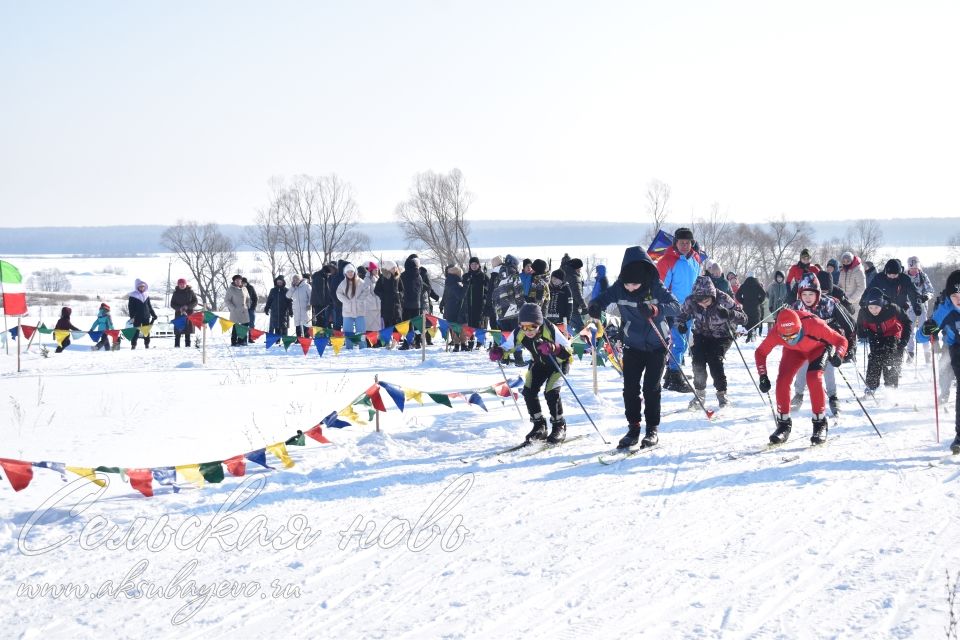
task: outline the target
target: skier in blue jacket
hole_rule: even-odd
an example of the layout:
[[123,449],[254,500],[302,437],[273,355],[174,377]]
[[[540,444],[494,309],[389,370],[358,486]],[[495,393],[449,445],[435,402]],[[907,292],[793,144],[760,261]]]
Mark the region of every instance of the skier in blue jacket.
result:
[[[684,300],[691,295],[694,283],[701,274],[701,257],[694,247],[694,235],[691,229],[682,227],[675,230],[673,244],[657,262],[656,268],[665,288],[678,300]],[[688,320],[687,325],[688,331],[681,333],[674,324],[671,330],[671,352],[673,357],[668,361],[668,370],[664,382],[664,388],[681,393],[693,393],[680,371],[680,363],[687,349],[689,330],[693,320]]]
[[[942,340],[949,350],[955,380],[960,380],[960,270],[955,270],[948,276],[942,296],[942,301],[935,310],[931,318],[922,325],[922,334],[928,336],[935,336],[942,333]],[[960,387],[958,387],[955,409],[955,424],[956,436],[951,445],[951,449],[954,455],[960,454]]]

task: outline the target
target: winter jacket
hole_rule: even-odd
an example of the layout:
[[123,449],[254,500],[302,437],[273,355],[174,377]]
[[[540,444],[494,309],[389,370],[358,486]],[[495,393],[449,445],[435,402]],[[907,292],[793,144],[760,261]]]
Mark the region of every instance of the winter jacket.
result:
[[561,265],[561,269],[565,272],[565,282],[569,285],[573,298],[574,311],[582,315],[586,313],[587,307],[583,294],[583,287],[584,281],[582,276],[577,269],[572,268],[569,262]]
[[400,322],[402,317],[402,313],[400,301],[399,282],[399,277],[392,274],[388,277],[385,272],[378,279],[374,287],[374,292],[380,303],[381,316],[384,328],[394,325]]
[[539,275],[533,275],[529,289],[524,298],[524,302],[531,302],[539,305],[544,312],[549,304],[549,276]]
[[[189,315],[195,312],[195,310],[199,303],[196,294],[189,285],[183,289],[175,288],[170,299],[170,307],[174,309],[176,318]],[[183,333],[191,334],[195,331],[193,325],[188,321],[185,325]]]
[[291,301],[291,307],[293,315],[294,326],[309,326],[312,319],[309,306],[312,289],[310,285],[305,280],[301,280],[298,284],[291,286],[286,293],[286,297]]
[[721,291],[732,297],[733,293],[729,283],[723,275],[717,277],[709,276],[714,285],[717,291]]
[[336,269],[336,266],[326,265],[311,275],[311,298],[310,303],[316,313],[334,304],[335,294],[331,293],[330,286],[330,282],[333,278],[332,270]]
[[367,331],[378,331],[383,328],[382,319],[382,311],[380,298],[375,293],[376,286],[381,276],[376,272],[368,272],[364,279],[368,290],[364,308],[365,327]]
[[68,307],[62,307],[61,316],[58,320],[54,328],[56,330],[83,331],[72,324],[71,319],[72,310]]
[[747,277],[741,285],[736,294],[736,300],[742,304],[747,320],[746,326],[751,327],[759,323],[763,315],[763,303],[766,299],[766,293],[758,280],[754,277]]
[[[901,263],[896,259],[888,261],[887,265],[895,264],[901,269],[896,278],[889,278],[885,272],[879,272],[871,283],[871,288],[877,288],[885,295],[887,299],[902,309],[912,308],[915,315],[919,316],[922,312],[921,294],[909,276],[903,272]],[[860,304],[863,305],[863,299]]]
[[408,258],[404,264],[404,268],[400,276],[400,280],[402,287],[402,309],[422,311],[426,308],[422,306],[422,293],[424,286],[423,281],[419,272],[419,265],[417,260],[413,258]]
[[463,305],[466,319],[468,326],[479,328],[482,323],[482,318],[486,313],[485,307],[488,295],[489,279],[481,269],[473,270],[468,268],[463,277],[464,293]]
[[665,289],[671,292],[676,299],[685,300],[692,292],[694,283],[701,274],[701,258],[699,253],[692,249],[687,256],[681,255],[674,243],[655,264]]
[[798,261],[796,264],[792,265],[788,271],[786,278],[786,284],[791,293],[796,294],[796,285],[807,273],[811,273],[815,274],[819,273],[820,269],[814,265],[809,263],[805,263]]
[[872,286],[872,281],[878,274],[877,270],[874,266],[868,269],[865,269],[864,273],[865,277],[865,284],[864,291]]
[[549,301],[545,314],[545,318],[555,323],[563,323],[568,322],[573,311],[573,297],[569,285],[564,281],[559,287],[551,283],[549,287],[550,292]]
[[538,348],[539,343],[545,342],[556,345],[553,356],[564,371],[568,371],[572,353],[572,349],[566,339],[553,323],[546,320],[536,334],[530,337],[518,328],[514,330],[512,338],[517,347],[526,349],[529,353],[534,364],[552,368],[555,366],[548,356],[541,353]]
[[[258,304],[258,297],[255,288],[252,284],[249,283],[245,285],[248,295],[248,310],[252,310],[255,311]],[[249,322],[249,316],[248,319]]]
[[[656,266],[642,248],[635,246],[626,249],[620,270],[628,264],[636,262],[642,263],[648,274],[647,282],[634,292],[628,292],[619,279],[604,292],[591,302],[589,312],[592,317],[599,319],[602,310],[612,303],[617,303],[621,319],[621,335],[625,347],[646,351],[662,351],[670,333],[667,320],[676,317],[680,311],[680,306],[673,294],[665,288],[659,277]],[[640,307],[648,305],[656,309],[655,315],[651,318],[642,311]],[[649,319],[653,320],[652,327]]]
[[911,320],[896,304],[888,303],[881,308],[880,313],[875,316],[865,307],[860,309],[857,320],[857,334],[859,338],[895,338],[901,347],[905,346],[909,340],[912,324]]
[[[693,333],[716,338],[731,338],[732,329],[738,324],[743,325],[747,322],[747,316],[738,306],[732,297],[725,293],[717,290],[710,276],[700,276],[695,283],[691,295],[687,297],[682,305],[678,319],[677,325],[686,324],[690,319],[694,319]],[[705,308],[696,302],[700,296],[710,296],[714,299],[710,306]],[[726,318],[721,317],[719,313],[721,307],[727,310],[728,314]]]
[[[784,274],[780,271],[776,271],[774,282],[770,284],[767,290],[768,311],[771,313],[780,309],[780,307],[787,303],[788,293],[788,288],[784,281]],[[776,280],[779,275],[780,281]]]
[[269,291],[265,307],[265,312],[270,314],[270,327],[286,328],[288,319],[292,313],[292,302],[287,296],[288,290],[286,286],[275,286]]
[[787,350],[800,352],[808,361],[820,353],[827,346],[832,346],[840,357],[845,356],[848,346],[846,339],[839,333],[831,328],[820,318],[804,310],[796,311],[800,318],[802,335],[799,341],[792,345],[783,340],[777,331],[770,331],[755,351],[755,361],[758,372],[762,375],[766,375],[767,371],[766,364],[767,357],[773,348],[780,346]]
[[229,311],[229,320],[235,323],[244,324],[249,324],[249,294],[244,286],[237,287],[232,284],[227,287],[224,298],[225,305]]
[[355,274],[353,279],[355,283],[352,294],[348,294],[348,288],[351,278],[345,277],[340,283],[336,291],[336,296],[342,305],[343,315],[344,318],[351,318],[366,317],[368,302],[369,297],[373,295],[370,285],[367,281],[354,271]]
[[911,275],[908,270],[906,273],[920,294],[921,304],[925,304],[925,302],[930,300],[936,293],[929,278],[922,269],[918,269],[916,275]]
[[109,311],[102,308],[98,310],[98,314],[90,329],[91,332],[101,332],[115,329]]
[[[153,309],[151,302],[147,293],[148,289],[147,283],[139,279],[135,280],[135,289],[129,294],[128,303],[129,316],[132,322],[133,326],[137,327],[146,325],[150,325],[157,319],[157,315]],[[141,284],[145,285],[143,294],[138,290]]]
[[[336,265],[336,271],[328,276],[327,287],[329,294],[329,302],[339,309],[341,308],[342,304],[336,294],[337,289],[345,277],[344,270],[350,262],[340,259]],[[311,297],[312,295],[312,287],[311,289]]]
[[591,300],[596,297],[608,288],[609,288],[609,282],[606,273],[606,266],[601,264],[595,267],[596,273],[596,277],[593,289],[590,296]]
[[947,346],[954,347],[960,344],[960,309],[953,304],[948,296],[934,311],[931,317],[941,328],[942,334],[942,339]]
[[520,308],[525,302],[522,283],[515,267],[508,267],[506,274],[497,286],[493,294],[495,309],[498,320],[517,318]]
[[465,292],[461,276],[447,271],[443,292],[439,305],[442,316],[446,321],[462,324],[466,322],[463,303]]
[[842,265],[839,271],[839,280],[837,284],[843,291],[850,303],[855,306],[859,304],[860,299],[866,289],[866,279],[864,269],[859,257],[855,255],[849,265]]
[[439,301],[439,296],[434,290],[428,272],[425,267],[420,266],[419,271],[422,283],[421,292],[421,308],[427,313],[432,313],[433,309],[431,301]]

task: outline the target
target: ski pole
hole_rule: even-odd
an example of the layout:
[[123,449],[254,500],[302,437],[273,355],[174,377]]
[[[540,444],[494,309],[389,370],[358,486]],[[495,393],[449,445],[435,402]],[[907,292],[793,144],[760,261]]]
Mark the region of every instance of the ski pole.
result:
[[877,427],[863,404],[857,396],[854,390],[840,368],[836,366],[835,370],[841,377],[859,405],[864,414],[878,435],[878,436],[882,438],[882,434]]
[[[860,372],[858,363],[856,357],[854,357],[853,361],[855,365],[855,370],[864,388],[868,388],[866,381],[863,376]],[[880,406],[880,403],[876,396],[871,396],[877,406]]]
[[933,375],[934,405],[937,443],[940,444],[939,414],[938,399],[939,401],[938,390],[938,384],[936,364],[936,338],[935,334],[930,336],[931,343],[930,347]]
[[776,309],[772,311],[761,319],[761,320],[751,327],[747,329],[748,333],[758,327],[771,317],[775,317],[778,312],[788,305],[785,302]]
[[498,360],[498,365],[508,390],[513,400],[521,420],[521,421],[525,420],[523,414],[519,407],[517,399],[510,385],[506,375],[501,361]]
[[731,329],[728,324],[728,332],[732,339],[743,362],[754,385],[763,400],[763,394],[760,390],[758,385],[752,374],[752,371],[747,363],[745,358],[740,348],[736,337],[733,332],[732,327]]
[[605,438],[580,400],[568,379],[564,374],[555,357],[551,354],[549,354],[549,358],[579,405],[590,422],[600,436],[604,444],[611,444]]
[[[683,371],[660,332],[653,321],[649,316],[647,320],[659,340],[666,350],[670,359],[677,367],[677,369],[685,381],[685,382],[689,388],[693,388],[686,375]],[[694,389],[694,396],[701,408],[705,413],[708,419],[712,419],[714,412],[707,409],[698,395]]]

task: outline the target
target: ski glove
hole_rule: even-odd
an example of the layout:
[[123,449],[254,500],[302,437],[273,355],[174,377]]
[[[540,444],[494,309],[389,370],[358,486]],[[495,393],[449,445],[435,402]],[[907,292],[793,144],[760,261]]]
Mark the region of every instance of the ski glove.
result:
[[843,360],[836,350],[833,350],[828,358],[829,363],[836,368],[839,368],[843,364]]
[[921,333],[926,336],[933,336],[940,332],[940,328],[936,321],[931,319],[929,319],[924,322],[921,329]]
[[638,311],[640,315],[644,318],[652,318],[657,316],[659,312],[658,308],[654,305],[649,303],[644,303],[639,305],[638,306]]
[[718,317],[725,320],[730,317],[730,311],[726,308],[722,306],[718,306],[716,313],[717,313]]
[[537,348],[538,352],[544,356],[558,355],[558,351],[562,348],[558,345],[545,341],[538,343]]
[[688,329],[687,323],[685,322],[679,322],[676,327],[677,331],[681,334],[683,334],[687,333]]
[[770,391],[771,387],[771,382],[766,374],[761,374],[759,377],[759,388],[762,393],[766,393]]
[[488,356],[491,361],[498,362],[502,360],[504,356],[504,350],[499,346],[492,346],[488,352]]

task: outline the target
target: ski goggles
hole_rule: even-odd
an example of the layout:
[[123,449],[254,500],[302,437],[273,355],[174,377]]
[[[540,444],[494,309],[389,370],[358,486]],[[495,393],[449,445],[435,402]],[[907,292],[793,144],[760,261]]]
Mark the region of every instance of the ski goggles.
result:
[[526,331],[535,331],[539,329],[540,325],[533,323],[521,323],[520,326],[521,330]]
[[802,332],[797,332],[792,334],[780,334],[780,337],[788,344],[792,346],[796,344],[800,340],[802,336]]

